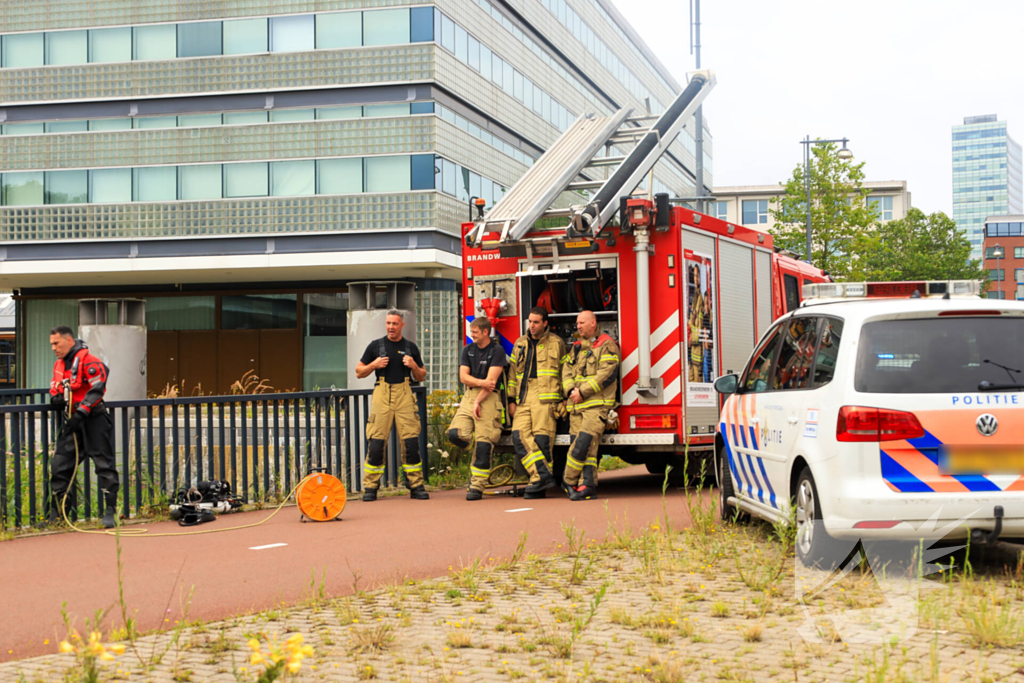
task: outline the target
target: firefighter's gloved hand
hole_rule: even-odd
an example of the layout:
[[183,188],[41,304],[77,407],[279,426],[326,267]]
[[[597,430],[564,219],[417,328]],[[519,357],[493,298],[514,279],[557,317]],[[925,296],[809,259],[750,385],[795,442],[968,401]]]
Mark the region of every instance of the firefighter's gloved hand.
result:
[[86,415],[80,411],[76,411],[65,423],[61,432],[61,436],[65,436],[76,431],[83,421]]
[[555,404],[554,411],[554,415],[556,419],[561,420],[568,418],[568,412],[566,408],[564,403],[559,402]]
[[62,411],[66,406],[66,402],[63,396],[58,394],[59,395],[51,395],[50,403],[51,407],[58,411]]

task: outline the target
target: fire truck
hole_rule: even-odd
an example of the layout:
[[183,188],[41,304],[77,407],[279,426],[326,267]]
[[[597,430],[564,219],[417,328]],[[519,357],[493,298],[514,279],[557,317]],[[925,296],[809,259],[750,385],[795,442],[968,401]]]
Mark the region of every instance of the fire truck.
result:
[[[708,216],[671,201],[667,194],[636,193],[656,164],[716,82],[713,73],[691,73],[687,87],[661,116],[638,115],[624,108],[608,116],[582,114],[486,214],[479,199],[477,219],[463,224],[463,311],[466,328],[477,315],[489,317],[496,340],[510,353],[531,308],[541,306],[549,312],[550,327],[571,345],[578,311],[593,310],[601,331],[620,341],[619,429],[602,437],[602,452],[661,473],[667,464],[678,467],[687,452],[692,463],[712,454],[720,405],[712,384],[719,375],[740,371],[757,339],[775,318],[798,306],[804,283],[829,281],[823,272],[775,250],[770,234]],[[561,469],[569,440],[566,423],[556,439],[556,471]]]

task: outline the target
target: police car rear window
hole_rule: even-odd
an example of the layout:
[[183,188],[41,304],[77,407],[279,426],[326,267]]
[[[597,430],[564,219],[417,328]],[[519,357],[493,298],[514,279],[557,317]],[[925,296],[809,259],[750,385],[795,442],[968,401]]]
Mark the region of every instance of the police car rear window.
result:
[[976,392],[980,382],[1007,383],[1024,383],[1024,363],[1019,350],[1024,346],[1024,318],[964,317],[949,317],[908,320],[890,320],[867,323],[862,327],[855,376],[855,390],[865,393],[949,393]]

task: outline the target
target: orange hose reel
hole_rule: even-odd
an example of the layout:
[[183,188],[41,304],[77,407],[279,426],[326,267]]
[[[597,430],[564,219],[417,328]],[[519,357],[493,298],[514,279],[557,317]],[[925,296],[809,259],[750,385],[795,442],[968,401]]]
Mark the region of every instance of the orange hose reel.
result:
[[328,521],[338,519],[348,501],[344,484],[334,476],[324,473],[311,473],[299,484],[296,490],[296,503],[302,514],[301,521],[307,518],[313,521]]

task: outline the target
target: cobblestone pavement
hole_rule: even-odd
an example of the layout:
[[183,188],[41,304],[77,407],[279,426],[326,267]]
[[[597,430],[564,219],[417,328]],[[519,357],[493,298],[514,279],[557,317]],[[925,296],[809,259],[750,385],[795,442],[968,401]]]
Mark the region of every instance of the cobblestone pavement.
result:
[[[483,558],[463,567],[453,566],[446,577],[391,585],[339,599],[325,597],[314,579],[305,606],[274,610],[220,622],[168,626],[171,631],[141,638],[115,661],[103,663],[101,680],[172,682],[253,680],[264,667],[250,664],[250,639],[301,633],[314,650],[294,678],[303,681],[493,681],[524,680],[676,682],[689,681],[1024,681],[1022,564],[1013,555],[973,559],[975,572],[944,571],[917,583],[857,569],[825,589],[827,574],[805,572],[767,526],[721,528],[706,521],[682,532],[665,531],[656,521],[639,534],[610,522],[606,539],[587,542],[571,524],[552,557],[522,556],[497,565]],[[0,681],[59,681],[76,662],[70,654],[56,654],[0,665]],[[908,612],[899,603],[913,590]]]

